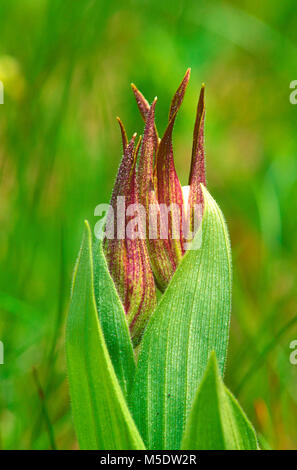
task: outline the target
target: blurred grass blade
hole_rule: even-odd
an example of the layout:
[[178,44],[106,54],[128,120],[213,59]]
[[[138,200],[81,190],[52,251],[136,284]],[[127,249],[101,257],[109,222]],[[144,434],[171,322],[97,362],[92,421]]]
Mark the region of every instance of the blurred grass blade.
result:
[[130,334],[124,310],[111,277],[109,273],[105,257],[103,252],[101,240],[96,240],[93,247],[94,267],[94,287],[96,303],[99,316],[105,340],[116,374],[125,396],[126,396],[135,374],[135,362],[133,348]]
[[[231,256],[227,230],[221,211],[206,189],[202,186],[205,205],[202,227],[202,244],[201,249],[188,251],[181,262],[151,319],[143,339],[136,374],[135,383],[129,401],[136,422],[148,449],[179,449],[186,418],[191,408],[194,397],[205,370],[210,352],[215,349],[218,359],[221,372],[223,372],[227,350],[231,304]],[[201,237],[199,231],[195,237]]]
[[46,427],[49,439],[50,445],[52,450],[57,450],[57,446],[55,441],[55,437],[54,430],[49,414],[47,405],[43,388],[42,387],[39,378],[37,370],[34,366],[32,370],[33,377],[39,397],[41,404],[41,411]]
[[252,426],[237,401],[231,393],[225,386],[220,375],[215,353],[212,353],[203,379],[196,395],[194,403],[188,420],[182,445],[182,449],[191,450],[255,450],[258,448],[256,435]]
[[96,307],[93,285],[94,281],[91,233],[88,223],[86,222],[83,240],[76,268],[71,302],[67,325],[66,342],[69,382],[74,422],[79,444],[82,449],[122,450],[131,449],[144,449],[143,443],[131,416],[115,373],[105,342]]

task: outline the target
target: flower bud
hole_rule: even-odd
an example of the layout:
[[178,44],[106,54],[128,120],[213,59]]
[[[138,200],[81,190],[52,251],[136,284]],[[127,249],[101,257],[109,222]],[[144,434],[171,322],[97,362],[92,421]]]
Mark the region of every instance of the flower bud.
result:
[[[138,344],[147,322],[156,305],[156,290],[155,283],[160,290],[164,291],[188,247],[188,242],[195,234],[201,221],[203,206],[201,183],[205,185],[204,140],[204,120],[205,116],[204,85],[202,87],[198,103],[193,137],[192,158],[189,180],[189,186],[182,188],[175,169],[173,153],[172,134],[177,114],[183,101],[190,74],[188,69],[171,102],[167,127],[162,138],[159,138],[155,122],[156,97],[151,106],[133,83],[132,88],[140,112],[145,124],[143,139],[136,144],[136,133],[129,142],[122,121],[118,118],[121,131],[124,154],[118,172],[111,199],[111,209],[107,216],[107,226],[111,217],[116,214],[113,224],[116,238],[104,240],[104,247],[109,269],[124,307],[134,344]],[[118,201],[124,199],[124,207],[120,211]],[[137,223],[131,217],[136,210],[138,216]]]

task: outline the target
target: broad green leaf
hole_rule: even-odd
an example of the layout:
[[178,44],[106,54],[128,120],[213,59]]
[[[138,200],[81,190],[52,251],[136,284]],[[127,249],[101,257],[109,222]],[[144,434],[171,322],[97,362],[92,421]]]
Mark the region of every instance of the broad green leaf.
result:
[[112,279],[109,273],[105,257],[103,252],[101,240],[97,240],[93,247],[94,269],[94,286],[97,308],[106,344],[117,376],[125,396],[126,396],[135,374],[135,359],[130,334],[123,307],[118,295]]
[[[228,339],[231,304],[231,259],[228,233],[221,211],[207,190],[203,188],[205,207],[202,224],[202,245],[200,249],[187,251],[154,313],[143,337],[134,385],[129,401],[134,418],[147,447],[151,449],[180,449],[183,429],[197,389],[205,370],[210,352],[215,349],[219,362],[220,370],[223,371],[226,357]],[[201,237],[201,233],[197,232],[196,237]]]
[[70,309],[67,322],[66,341],[67,360],[70,390],[74,422],[79,444],[82,449],[101,449],[106,450],[143,449],[144,445],[129,411],[111,361],[105,342],[96,307],[94,291],[93,263],[91,233],[88,223],[86,223],[83,240],[75,272]]
[[225,386],[219,372],[215,352],[210,357],[208,366],[195,398],[193,406],[188,420],[182,445],[182,449],[193,450],[254,450],[258,449],[257,439],[253,428],[237,401],[231,393]]

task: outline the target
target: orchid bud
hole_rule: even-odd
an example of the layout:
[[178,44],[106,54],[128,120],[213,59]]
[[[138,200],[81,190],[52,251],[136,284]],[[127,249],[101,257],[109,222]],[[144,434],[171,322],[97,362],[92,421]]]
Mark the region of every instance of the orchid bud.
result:
[[[163,137],[159,138],[155,122],[156,97],[151,106],[133,83],[132,89],[145,126],[142,142],[140,137],[136,145],[136,135],[135,133],[129,143],[125,129],[118,117],[121,132],[123,148],[123,156],[111,197],[111,208],[107,216],[107,227],[113,216],[112,225],[115,238],[105,238],[104,248],[110,272],[124,307],[134,344],[138,345],[147,322],[156,305],[156,290],[155,283],[160,290],[164,291],[182,258],[187,248],[187,240],[197,229],[195,221],[195,207],[203,209],[203,200],[200,183],[205,183],[204,148],[204,119],[205,113],[203,85],[198,103],[193,139],[192,158],[189,186],[182,188],[175,169],[173,153],[172,134],[177,114],[183,101],[191,70],[188,69],[172,100],[169,112],[168,124]],[[137,223],[130,217],[137,211]],[[137,156],[141,145],[140,156]]]

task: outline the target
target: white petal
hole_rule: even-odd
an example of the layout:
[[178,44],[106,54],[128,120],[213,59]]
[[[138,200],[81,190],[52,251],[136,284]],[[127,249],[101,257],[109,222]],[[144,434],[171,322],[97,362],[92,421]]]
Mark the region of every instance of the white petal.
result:
[[182,190],[183,196],[184,205],[185,215],[187,215],[188,203],[189,196],[190,190],[190,185],[186,185],[188,186],[182,186]]

